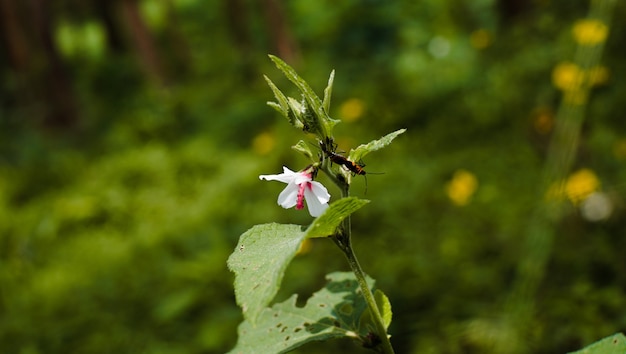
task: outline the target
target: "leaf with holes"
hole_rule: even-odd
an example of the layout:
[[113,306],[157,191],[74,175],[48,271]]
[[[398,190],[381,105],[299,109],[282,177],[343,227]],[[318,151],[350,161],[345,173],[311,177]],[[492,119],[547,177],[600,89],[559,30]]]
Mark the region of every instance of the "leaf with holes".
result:
[[[359,320],[366,309],[366,305],[360,292],[359,286],[353,274],[349,272],[336,272],[327,275],[328,282],[325,287],[313,294],[304,307],[296,307],[297,294],[293,296],[284,302],[276,304],[262,311],[254,324],[247,320],[240,324],[238,331],[239,336],[236,346],[230,353],[234,354],[261,353],[285,353],[309,342],[345,337],[358,338],[367,335],[367,333],[358,333]],[[367,280],[370,287],[374,287],[374,282],[369,276]]]
[[268,305],[277,293],[286,268],[295,255],[305,237],[300,225],[286,225],[273,223],[254,226],[242,235],[236,248],[229,258],[227,263],[230,270],[236,274],[234,284],[236,300],[242,309],[245,319],[254,323],[260,311]]
[[578,351],[569,354],[621,354],[626,353],[626,336],[621,333],[617,333],[613,335],[608,337],[607,337],[592,344]]
[[261,310],[267,306],[278,292],[285,270],[301,245],[305,238],[322,237],[333,234],[343,219],[369,202],[355,197],[341,199],[331,204],[320,217],[319,216],[305,232],[300,225],[266,224],[255,226],[242,234],[237,246],[227,261],[229,269],[235,273],[234,286],[237,304],[242,308],[245,319],[253,323]]

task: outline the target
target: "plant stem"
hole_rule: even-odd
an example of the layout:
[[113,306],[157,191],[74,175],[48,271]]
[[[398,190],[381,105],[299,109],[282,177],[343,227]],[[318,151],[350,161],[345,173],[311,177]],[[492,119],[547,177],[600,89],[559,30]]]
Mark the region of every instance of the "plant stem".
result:
[[[393,348],[388,337],[384,322],[377,305],[374,297],[367,283],[365,275],[360,265],[352,247],[351,240],[351,219],[349,215],[343,220],[341,231],[332,237],[333,240],[346,256],[351,269],[354,273],[375,325],[377,334],[381,342],[382,352],[388,354],[394,354]],[[340,181],[337,177],[333,176],[331,177],[341,190],[342,198],[349,197],[349,183]],[[325,173],[330,170],[325,169]]]
[[373,319],[376,326],[377,334],[379,336],[384,353],[393,354],[394,352],[392,347],[381,315],[372,293],[366,281],[365,275],[350,244],[343,250],[347,258],[351,268],[356,277]]

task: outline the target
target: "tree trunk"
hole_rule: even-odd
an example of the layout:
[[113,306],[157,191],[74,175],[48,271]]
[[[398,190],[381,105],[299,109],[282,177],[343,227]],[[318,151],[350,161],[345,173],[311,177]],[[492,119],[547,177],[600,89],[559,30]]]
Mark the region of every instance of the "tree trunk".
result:
[[262,4],[263,6],[266,23],[271,37],[273,48],[278,56],[292,65],[299,61],[299,51],[291,33],[290,27],[286,19],[283,8],[280,2],[276,0],[263,0]]
[[75,128],[78,122],[76,105],[73,91],[67,71],[60,57],[54,42],[52,33],[54,29],[52,15],[51,1],[47,0],[31,0],[31,19],[26,23],[32,23],[36,31],[38,46],[41,50],[40,54],[44,60],[44,66],[41,73],[34,84],[39,84],[43,91],[41,94],[43,99],[47,104],[49,111],[44,123],[48,128],[61,129]]
[[139,11],[137,0],[122,0],[120,4],[123,18],[130,38],[132,48],[135,52],[139,60],[140,65],[149,77],[160,86],[165,85],[167,81],[154,40]]

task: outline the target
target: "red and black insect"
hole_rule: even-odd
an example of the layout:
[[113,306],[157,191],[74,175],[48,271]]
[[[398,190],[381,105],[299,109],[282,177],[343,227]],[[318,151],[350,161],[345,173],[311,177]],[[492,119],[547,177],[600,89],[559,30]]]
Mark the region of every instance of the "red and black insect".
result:
[[366,171],[362,168],[366,166],[349,160],[345,157],[336,153],[332,152],[326,152],[331,161],[336,164],[341,165],[345,167],[355,175],[366,175]]
[[346,167],[350,171],[355,175],[361,175],[365,176],[367,172],[363,169],[365,165],[350,160],[344,156],[331,151],[325,150],[327,151],[323,151],[333,163]]
[[329,138],[324,141],[320,141],[320,146],[324,154],[334,163],[345,167],[355,175],[361,175],[365,176],[367,172],[363,169],[366,165],[352,161],[351,161],[346,157],[335,152],[337,147],[335,143]]
[[325,140],[319,142],[322,151],[325,156],[330,159],[332,163],[343,166],[347,169],[354,175],[360,175],[364,176],[365,182],[365,190],[367,193],[367,182],[366,171],[364,170],[365,164],[352,161],[340,154],[336,153],[337,146],[332,139],[327,137]]
[[364,170],[365,164],[352,161],[340,154],[336,153],[337,146],[331,138],[327,138],[323,141],[320,141],[320,146],[324,155],[330,159],[332,163],[343,166],[347,169],[354,175],[362,175],[365,180],[365,191],[367,194],[367,182],[366,171]]

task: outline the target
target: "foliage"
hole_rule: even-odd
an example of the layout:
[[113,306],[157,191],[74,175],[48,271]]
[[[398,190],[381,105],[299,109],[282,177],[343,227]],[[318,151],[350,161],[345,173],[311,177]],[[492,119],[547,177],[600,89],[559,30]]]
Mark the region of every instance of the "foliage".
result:
[[390,144],[393,139],[407,130],[405,129],[400,129],[381,138],[381,139],[370,142],[371,143],[361,145],[354,149],[349,152],[348,158],[352,161],[360,161],[367,154],[371,152],[376,151]]
[[626,337],[621,333],[619,333],[603,339],[571,354],[592,354],[596,353],[600,354],[623,353],[626,349]]
[[308,238],[323,237],[333,234],[343,219],[368,202],[351,197],[342,199],[332,204],[330,208],[321,216],[314,221],[308,229],[304,230],[299,225],[269,224],[257,225],[242,234],[235,252],[229,257],[228,266],[235,274],[235,290],[238,304],[242,307],[245,317],[253,323],[260,312],[267,306],[277,293],[286,268],[301,246],[302,242]]
[[[241,236],[237,248],[228,260],[229,269],[235,273],[235,295],[246,319],[239,327],[239,337],[233,353],[256,352],[287,352],[314,340],[323,340],[335,337],[350,337],[361,342],[362,346],[381,352],[393,354],[387,330],[391,322],[392,311],[389,299],[378,289],[373,296],[370,280],[361,269],[352,247],[350,215],[368,202],[349,196],[350,182],[342,168],[333,169],[331,161],[355,173],[363,174],[360,166],[335,152],[333,129],[338,122],[328,116],[334,73],[330,76],[323,103],[306,82],[287,64],[277,57],[269,56],[288,79],[298,87],[303,97],[302,104],[284,95],[269,79],[265,77],[278,102],[268,102],[288,119],[290,124],[306,133],[316,134],[319,161],[314,160],[312,151],[301,141],[293,148],[313,160],[312,164],[296,173],[283,166],[283,173],[278,175],[261,175],[259,179],[280,181],[288,185],[278,196],[278,204],[284,208],[303,209],[306,201],[311,216],[317,217],[307,229],[293,224],[268,224],[255,226]],[[327,291],[317,292],[301,310],[295,306],[296,294],[284,303],[267,308],[280,287],[286,268],[306,238],[330,237],[345,255],[353,272],[352,276],[329,274],[328,279],[341,285],[329,285]],[[321,170],[341,189],[341,198],[328,206],[330,195],[322,184],[314,180]],[[397,136],[406,130],[402,129],[381,139],[359,147],[359,151],[363,155],[388,145]],[[349,293],[346,297],[340,289]],[[312,202],[319,206],[311,208]]]
[[[334,338],[366,336],[371,330],[362,325],[361,317],[368,312],[359,290],[359,286],[352,273],[330,273],[328,277],[328,284],[322,289],[312,295],[303,307],[296,306],[296,295],[281,303],[276,304],[269,308],[264,308],[254,322],[248,319],[239,326],[239,339],[237,345],[230,353],[256,353],[261,350],[268,352],[282,353],[290,351],[310,341],[319,341]],[[373,285],[373,281],[368,282]]]
[[[306,225],[311,219],[295,211],[273,207],[280,185],[259,187],[258,174],[309,161],[283,148],[296,142],[295,131],[262,104],[274,99],[261,73],[274,78],[268,52],[287,58],[278,48],[292,48],[288,62],[321,94],[334,67],[333,109],[322,105],[331,118],[343,121],[334,128],[338,151],[344,153],[397,127],[409,128],[405,136],[387,148],[363,157],[368,173],[366,199],[375,200],[352,217],[355,247],[378,285],[393,302],[392,344],[401,353],[484,353],[509,332],[500,317],[514,282],[529,219],[545,195],[538,192],[563,85],[578,77],[572,65],[578,38],[586,42],[603,31],[584,32],[589,1],[346,1],[338,2],[298,0],[281,3],[288,35],[281,43],[260,1],[140,1],[165,80],[160,84],[151,79],[121,16],[112,18],[119,31],[111,32],[95,1],[53,0],[47,12],[59,57],[52,61],[42,54],[37,16],[24,15],[31,5],[14,1],[18,14],[5,24],[23,21],[22,43],[27,42],[28,71],[13,65],[3,26],[0,61],[0,213],[0,348],[11,353],[223,353],[234,347],[242,314],[232,294],[232,276],[224,265],[242,233],[252,225],[269,221]],[[626,282],[624,200],[626,189],[626,132],[620,107],[626,87],[623,55],[625,3],[615,4],[597,77],[584,110],[585,120],[573,164],[565,182],[568,198],[562,219],[550,226],[555,240],[532,303],[536,310],[523,341],[534,352],[571,352],[626,329],[624,289]],[[310,239],[292,261],[274,301],[281,304],[295,292],[301,301],[322,288],[325,275],[346,266],[325,239]],[[78,119],[74,126],[44,124],[64,98],[73,96]],[[308,344],[294,353],[323,353],[356,350],[351,340]],[[48,63],[60,63],[70,87],[53,88]],[[354,176],[352,192],[357,196],[365,194],[365,178]],[[611,213],[595,217],[608,204]]]

